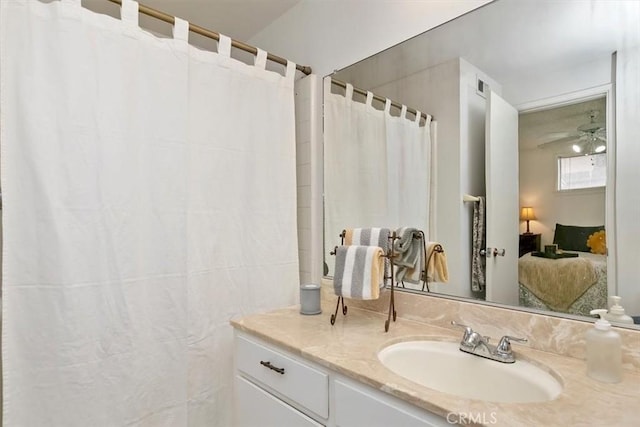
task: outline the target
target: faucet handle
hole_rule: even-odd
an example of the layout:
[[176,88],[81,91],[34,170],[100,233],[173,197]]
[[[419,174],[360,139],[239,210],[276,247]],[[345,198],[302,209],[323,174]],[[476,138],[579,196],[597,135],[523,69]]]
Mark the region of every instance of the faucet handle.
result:
[[458,323],[452,320],[451,323],[451,325],[461,328],[465,330],[465,335],[473,333],[473,329],[470,327],[469,326]]
[[452,320],[451,325],[461,328],[465,330],[464,335],[461,341],[461,343],[463,343],[469,341],[470,337],[475,333],[471,327],[456,322]]
[[451,323],[451,325],[461,328],[462,328],[466,330],[471,330],[472,332],[472,328],[466,325],[464,325],[452,320]]
[[511,341],[525,343],[528,341],[526,338],[518,338],[510,336],[503,336],[500,341],[496,348],[496,352],[500,354],[511,354]]

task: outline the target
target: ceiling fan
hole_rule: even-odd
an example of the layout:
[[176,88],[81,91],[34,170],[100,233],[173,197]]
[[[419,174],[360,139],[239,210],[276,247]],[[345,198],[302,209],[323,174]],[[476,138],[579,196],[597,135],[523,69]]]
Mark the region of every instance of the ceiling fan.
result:
[[572,143],[571,148],[576,153],[587,155],[606,152],[606,126],[604,122],[598,122],[599,110],[591,110],[589,113],[589,122],[577,127],[577,132],[571,133],[565,137],[538,145],[539,148],[543,148],[551,144],[566,143]]

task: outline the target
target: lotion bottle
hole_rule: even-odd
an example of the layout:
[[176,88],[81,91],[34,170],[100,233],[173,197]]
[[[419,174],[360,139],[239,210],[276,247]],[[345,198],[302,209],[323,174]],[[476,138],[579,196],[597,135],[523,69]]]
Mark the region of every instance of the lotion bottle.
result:
[[589,312],[593,315],[597,315],[601,316],[595,323],[594,328],[588,330],[585,336],[586,341],[587,375],[596,380],[607,383],[616,383],[622,381],[622,364],[621,341],[620,335],[611,328],[611,324],[602,317],[608,310],[604,309],[596,309]]
[[621,297],[617,296],[611,296],[610,298],[613,304],[610,308],[608,314],[604,314],[604,318],[608,320],[609,322],[627,324],[634,324],[633,318],[625,314],[624,308],[620,305]]

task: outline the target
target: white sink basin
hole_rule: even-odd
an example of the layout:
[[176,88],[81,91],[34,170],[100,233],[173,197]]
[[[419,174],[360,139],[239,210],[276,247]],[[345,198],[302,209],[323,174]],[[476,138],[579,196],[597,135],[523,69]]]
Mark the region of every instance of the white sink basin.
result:
[[494,402],[520,403],[549,401],[555,399],[562,391],[562,384],[548,372],[526,361],[518,360],[510,365],[461,352],[458,343],[439,341],[410,341],[391,345],[378,352],[378,359],[391,371],[412,381],[432,389],[462,397]]

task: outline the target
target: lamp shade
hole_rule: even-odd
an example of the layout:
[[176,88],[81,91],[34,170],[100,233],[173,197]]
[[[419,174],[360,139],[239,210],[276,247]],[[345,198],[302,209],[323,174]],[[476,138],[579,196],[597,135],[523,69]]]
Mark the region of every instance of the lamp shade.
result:
[[536,217],[534,211],[532,207],[523,207],[521,208],[520,219],[523,220],[536,220]]

